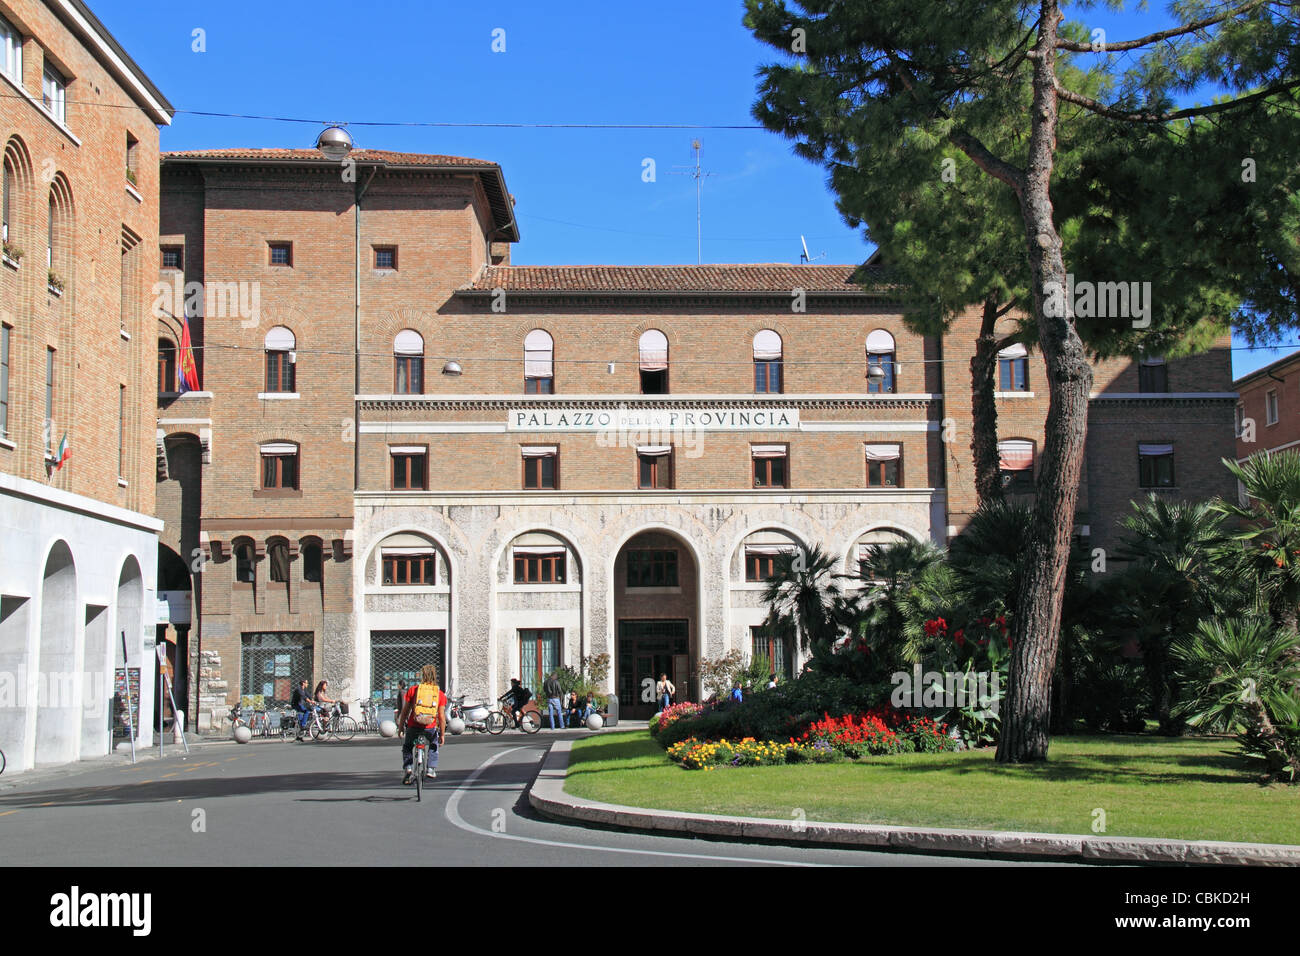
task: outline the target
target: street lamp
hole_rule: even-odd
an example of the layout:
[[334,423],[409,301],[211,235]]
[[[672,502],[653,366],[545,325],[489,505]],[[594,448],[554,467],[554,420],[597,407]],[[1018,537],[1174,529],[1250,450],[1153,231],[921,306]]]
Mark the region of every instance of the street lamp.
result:
[[886,376],[883,366],[873,363],[868,366],[867,377],[870,382],[879,383],[883,381]]
[[459,362],[452,360],[448,360],[445,364],[442,370],[442,374],[450,376],[458,376],[462,374],[463,370]]
[[341,162],[349,156],[353,147],[352,139],[345,129],[338,126],[332,126],[323,130],[318,137],[316,148],[326,159],[335,162]]

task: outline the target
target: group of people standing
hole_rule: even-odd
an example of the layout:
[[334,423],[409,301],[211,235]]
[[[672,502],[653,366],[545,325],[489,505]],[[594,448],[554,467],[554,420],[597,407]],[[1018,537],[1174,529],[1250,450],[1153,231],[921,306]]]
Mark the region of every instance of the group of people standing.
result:
[[543,682],[543,691],[547,700],[547,716],[552,730],[585,726],[587,719],[598,710],[593,693],[588,693],[585,699],[580,698],[576,692],[570,692],[566,700],[561,685],[556,674],[552,671]]

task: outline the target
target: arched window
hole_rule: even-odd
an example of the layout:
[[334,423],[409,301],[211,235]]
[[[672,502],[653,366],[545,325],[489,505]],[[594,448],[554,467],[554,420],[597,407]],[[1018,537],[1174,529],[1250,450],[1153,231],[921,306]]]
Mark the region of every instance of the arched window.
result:
[[1035,447],[1032,441],[1020,439],[1009,439],[998,442],[999,468],[1004,489],[1012,493],[1032,492],[1034,488],[1034,471]]
[[266,361],[266,393],[295,393],[296,340],[292,331],[283,326],[276,326],[268,332],[265,339]]
[[639,341],[639,365],[642,394],[667,394],[669,390],[668,381],[669,355],[668,340],[660,330],[651,329],[642,334]]
[[302,575],[303,581],[317,583],[321,582],[323,578],[323,547],[319,539],[304,539],[301,545],[302,567]]
[[14,173],[7,155],[3,162],[3,187],[2,218],[0,222],[2,226],[2,234],[3,242],[7,244],[11,241],[10,229],[13,218]]
[[177,350],[175,344],[165,338],[159,338],[158,343],[158,393],[170,393],[176,391]]
[[553,338],[544,330],[536,329],[529,332],[525,339],[525,351],[524,374],[526,394],[554,394],[553,349]]
[[239,539],[234,542],[232,547],[235,566],[235,582],[244,583],[252,584],[255,580],[255,557],[254,546],[251,540],[245,539]]
[[32,180],[30,159],[23,141],[16,136],[11,136],[5,144],[3,160],[3,202],[2,233],[5,257],[14,262],[20,261],[26,251],[21,244],[30,238],[30,213],[29,190]]
[[755,335],[753,342],[753,353],[755,372],[755,393],[779,393],[783,391],[782,340],[779,334],[772,330],[762,330]]
[[287,540],[280,538],[273,538],[268,542],[267,553],[269,561],[269,580],[278,583],[285,583],[289,581],[290,548]]
[[893,336],[887,331],[878,329],[870,333],[866,340],[866,352],[868,393],[895,393],[895,344]]
[[407,329],[398,333],[394,341],[394,394],[423,394],[424,372],[424,344],[422,336],[414,330]]

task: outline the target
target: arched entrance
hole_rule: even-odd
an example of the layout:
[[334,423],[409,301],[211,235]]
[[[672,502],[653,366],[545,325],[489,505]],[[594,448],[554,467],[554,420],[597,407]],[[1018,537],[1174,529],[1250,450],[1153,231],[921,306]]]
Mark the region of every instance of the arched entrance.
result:
[[40,647],[37,660],[36,691],[37,699],[35,760],[37,764],[69,762],[76,759],[80,727],[76,696],[77,678],[76,648],[77,644],[77,576],[72,554],[66,542],[59,540],[50,550],[44,570],[41,593]]
[[667,673],[677,688],[676,701],[693,699],[699,641],[699,568],[694,552],[685,541],[670,531],[656,529],[640,532],[628,539],[616,555],[613,572],[615,647],[613,669],[621,716],[631,719],[647,719],[659,710],[654,697],[654,685],[661,673]]
[[157,623],[157,644],[165,647],[172,678],[176,706],[182,711],[188,713],[189,685],[189,647],[194,607],[191,574],[186,564],[176,552],[166,545],[159,543],[156,592],[160,605],[166,603],[168,610],[168,623]]

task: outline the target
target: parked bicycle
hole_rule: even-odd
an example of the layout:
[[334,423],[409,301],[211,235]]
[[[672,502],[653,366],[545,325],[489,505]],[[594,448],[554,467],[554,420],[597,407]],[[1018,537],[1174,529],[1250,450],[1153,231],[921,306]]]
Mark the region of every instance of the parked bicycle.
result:
[[378,708],[376,703],[370,699],[357,699],[361,714],[360,729],[363,734],[379,733],[379,723],[377,714]]

